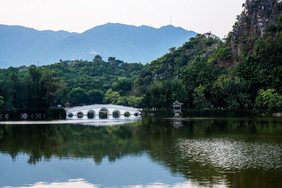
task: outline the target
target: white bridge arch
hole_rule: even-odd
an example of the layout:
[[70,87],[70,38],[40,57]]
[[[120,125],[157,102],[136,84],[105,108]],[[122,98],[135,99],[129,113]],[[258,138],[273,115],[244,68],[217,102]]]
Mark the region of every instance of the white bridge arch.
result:
[[118,105],[104,104],[97,104],[95,105],[91,105],[79,106],[70,108],[66,108],[66,119],[78,120],[79,119],[85,120],[96,119],[136,119],[141,117],[142,109]]

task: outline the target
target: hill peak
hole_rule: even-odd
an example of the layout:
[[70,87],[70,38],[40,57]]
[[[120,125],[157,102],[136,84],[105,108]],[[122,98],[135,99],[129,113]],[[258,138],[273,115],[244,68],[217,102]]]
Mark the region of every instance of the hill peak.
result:
[[57,62],[61,59],[64,60],[75,59],[92,60],[98,53],[102,58],[115,57],[126,62],[136,62],[147,63],[157,58],[166,53],[169,48],[174,47],[178,47],[189,40],[189,38],[195,36],[195,32],[185,30],[179,27],[175,27],[171,25],[156,28],[144,25],[138,26],[116,23],[107,23],[107,24],[96,26],[82,33],[72,33],[64,31],[40,31],[33,29],[20,26],[13,27],[4,25],[0,25],[0,63],[1,67],[18,66],[36,64],[39,58],[40,62],[40,66]]
[[[282,8],[281,10],[282,4],[282,0],[275,0],[277,1],[270,0],[266,0],[262,1],[258,0],[246,0],[244,4],[243,3],[244,8],[243,12],[237,17],[237,21],[233,27],[233,31],[229,34],[229,38],[231,45],[232,49],[239,53],[247,47],[246,43],[254,42],[258,38],[263,38],[272,28],[276,29],[276,25],[277,25],[279,21],[279,16],[281,19]],[[255,44],[248,44],[252,46]],[[245,39],[249,38],[250,40]]]
[[153,27],[154,26],[142,25],[138,26],[129,24],[125,24],[119,23],[108,22],[108,23],[101,25],[94,26],[93,28],[89,29],[90,30],[98,28],[114,27],[116,28],[120,27],[137,28],[146,28],[157,29],[155,30],[160,29],[179,29],[186,30],[181,27],[177,27],[170,24],[168,25],[163,26],[159,28]]

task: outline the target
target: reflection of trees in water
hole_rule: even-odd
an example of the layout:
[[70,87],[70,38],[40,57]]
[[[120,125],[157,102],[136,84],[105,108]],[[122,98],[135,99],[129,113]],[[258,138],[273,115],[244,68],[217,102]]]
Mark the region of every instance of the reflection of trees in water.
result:
[[127,154],[134,153],[141,151],[136,142],[133,141],[132,133],[136,132],[134,126],[138,126],[140,123],[136,122],[129,126],[89,127],[78,125],[18,125],[0,126],[0,151],[4,153],[8,153],[12,156],[16,156],[20,152],[28,153],[30,156],[29,163],[35,164],[43,159],[45,160],[49,159],[53,156],[62,157],[72,157],[76,158],[93,157],[95,162],[100,163],[104,157],[108,157],[111,162]]
[[82,158],[91,157],[98,165],[106,156],[111,162],[126,155],[133,155],[147,152],[152,159],[162,165],[168,168],[173,174],[180,173],[188,179],[206,185],[212,185],[218,183],[224,179],[232,185],[245,185],[245,181],[239,182],[249,173],[253,174],[250,178],[260,181],[274,181],[277,176],[275,173],[270,176],[265,176],[263,171],[248,169],[244,169],[233,172],[215,167],[214,165],[206,162],[202,162],[181,157],[181,152],[175,145],[179,139],[204,139],[218,137],[236,137],[240,136],[244,142],[268,142],[270,137],[275,133],[281,138],[282,129],[281,122],[269,121],[246,121],[214,120],[210,119],[202,120],[191,119],[182,121],[183,126],[177,128],[173,127],[170,120],[157,120],[147,119],[140,122],[119,126],[97,127],[88,127],[77,125],[19,125],[0,126],[0,152],[9,154],[15,159],[19,152],[29,153],[30,157],[27,163],[35,164],[43,160],[49,160],[52,156],[61,157],[67,157]]
[[[268,145],[268,143],[275,144],[274,148],[282,144],[277,138],[281,138],[282,128],[281,121],[250,121],[240,120],[242,121],[216,120],[207,120],[204,121],[200,120],[194,120],[184,121],[184,126],[178,129],[171,129],[172,134],[167,135],[171,141],[159,146],[164,148],[152,148],[150,154],[154,161],[159,161],[160,164],[169,168],[173,174],[179,173],[184,175],[189,180],[197,182],[201,185],[210,186],[222,183],[223,179],[227,184],[228,186],[241,187],[267,187],[266,185],[273,187],[278,187],[281,174],[281,169],[262,169],[263,164],[256,164],[262,168],[250,167],[239,169],[233,171],[224,167],[218,167],[208,161],[207,158],[203,161],[183,157],[183,152],[178,149],[175,144],[181,139],[192,140],[215,140],[212,138],[219,138],[226,139],[232,138],[240,140],[245,143],[246,149],[244,150],[248,150],[248,144],[259,142],[258,145],[261,144]],[[275,142],[273,139],[273,133],[277,135]],[[162,128],[163,135],[165,135],[167,131]],[[256,182],[249,182],[250,179],[254,180]],[[279,153],[274,155],[279,157]],[[193,158],[197,156],[189,156]],[[279,159],[275,161],[279,163]],[[281,157],[281,150],[279,150],[280,154]],[[276,167],[279,166],[276,162]],[[157,125],[151,126],[156,127]]]

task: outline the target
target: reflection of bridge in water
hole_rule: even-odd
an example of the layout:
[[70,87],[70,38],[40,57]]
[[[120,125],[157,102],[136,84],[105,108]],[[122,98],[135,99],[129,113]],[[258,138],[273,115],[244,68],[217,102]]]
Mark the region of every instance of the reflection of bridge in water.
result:
[[70,108],[66,108],[66,118],[69,119],[82,119],[86,120],[86,119],[90,120],[91,119],[137,119],[141,117],[141,109],[130,107],[118,105],[104,104],[106,105],[91,105],[79,106]]

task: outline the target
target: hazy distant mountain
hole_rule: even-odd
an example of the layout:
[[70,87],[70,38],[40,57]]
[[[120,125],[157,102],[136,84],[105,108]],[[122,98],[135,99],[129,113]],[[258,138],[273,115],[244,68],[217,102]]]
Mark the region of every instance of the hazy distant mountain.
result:
[[167,52],[170,47],[176,47],[180,46],[190,38],[197,34],[192,31],[188,31],[181,28],[170,25],[162,27],[158,29],[147,26],[142,26],[138,27],[129,25],[108,23],[107,24],[95,27],[80,34],[63,31],[37,31],[37,30],[20,26],[14,26],[0,25],[0,67],[18,66],[36,64],[39,59],[40,65],[54,63],[59,61],[59,59],[67,60],[78,59],[92,60],[97,53],[105,59],[111,56],[126,62],[139,62],[146,63],[158,58]]
[[39,57],[40,62],[45,64],[54,62],[59,60],[51,54],[46,54],[46,52],[53,48],[59,43],[63,40],[71,36],[75,36],[75,33],[71,33],[63,31],[53,32],[55,31],[37,31],[37,30],[20,26],[14,26],[0,25],[0,67],[16,66],[25,65],[36,64]]

